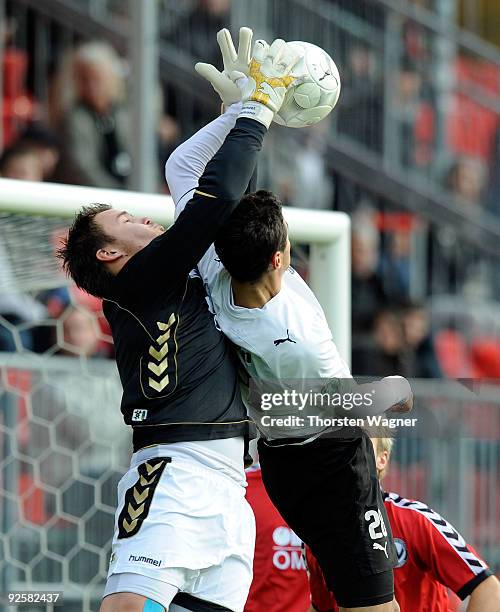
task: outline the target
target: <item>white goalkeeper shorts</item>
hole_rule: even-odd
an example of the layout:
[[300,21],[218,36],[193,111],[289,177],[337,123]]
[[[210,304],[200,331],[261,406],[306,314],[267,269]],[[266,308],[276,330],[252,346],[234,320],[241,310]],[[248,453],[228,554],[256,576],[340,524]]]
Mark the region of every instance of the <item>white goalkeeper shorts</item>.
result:
[[[117,592],[134,592],[148,596],[144,589],[134,588],[134,574],[154,580],[155,590],[155,600],[168,608],[173,587],[201,600],[219,605],[235,612],[243,611],[251,583],[255,540],[255,519],[251,508],[245,498],[244,480],[232,475],[228,469],[217,469],[213,453],[206,462],[188,458],[185,453],[170,452],[177,445],[162,445],[143,450],[133,456],[131,467],[118,484],[118,506],[115,517],[115,528],[107,584],[104,596]],[[163,584],[165,596],[159,600]]]

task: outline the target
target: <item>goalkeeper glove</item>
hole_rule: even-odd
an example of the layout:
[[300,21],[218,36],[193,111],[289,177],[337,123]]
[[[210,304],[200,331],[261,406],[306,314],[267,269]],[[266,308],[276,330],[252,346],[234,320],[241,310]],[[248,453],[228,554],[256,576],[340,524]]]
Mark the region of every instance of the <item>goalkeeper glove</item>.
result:
[[236,52],[230,33],[226,28],[218,33],[217,38],[223,56],[224,72],[220,72],[212,65],[200,63],[196,64],[195,68],[199,74],[211,82],[213,87],[219,93],[225,107],[242,99],[244,105],[239,116],[252,118],[262,123],[268,128],[275,114],[281,107],[287,90],[295,81],[295,77],[290,76],[290,72],[299,60],[299,56],[284,40],[276,39],[271,46],[261,39],[255,43],[251,59],[249,51],[253,32],[248,28],[240,28],[240,34],[238,52]]
[[[295,65],[299,60],[299,56],[292,47],[280,39],[276,39],[270,46],[263,40],[256,41],[253,51],[253,55],[250,61],[247,81],[243,83],[242,96],[243,106],[239,116],[252,118],[262,123],[268,128],[273,119],[275,114],[281,108],[288,88],[295,83],[295,77],[290,74]],[[229,75],[232,79],[239,74],[235,71]]]
[[242,92],[234,80],[227,76],[232,73],[237,73],[242,77],[249,72],[250,62],[250,53],[253,34],[252,29],[245,27],[241,27],[239,34],[238,52],[236,52],[230,33],[226,28],[217,33],[217,38],[222,55],[224,67],[224,71],[220,72],[216,67],[210,64],[202,63],[197,63],[194,68],[199,74],[210,82],[215,90],[219,95],[225,108],[233,104],[242,100]]

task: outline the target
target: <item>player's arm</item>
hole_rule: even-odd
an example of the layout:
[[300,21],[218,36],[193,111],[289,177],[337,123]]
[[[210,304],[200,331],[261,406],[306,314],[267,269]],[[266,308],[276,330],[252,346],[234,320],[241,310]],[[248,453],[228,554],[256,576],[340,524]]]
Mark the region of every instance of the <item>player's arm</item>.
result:
[[[386,377],[379,381],[359,384],[350,374],[348,367],[342,359],[332,338],[329,342],[324,341],[315,346],[307,344],[287,342],[275,347],[272,342],[267,342],[258,350],[254,350],[266,363],[277,379],[291,381],[296,379],[299,386],[302,379],[324,380],[324,391],[328,393],[344,395],[346,409],[337,408],[335,412],[338,417],[362,418],[368,416],[381,414],[396,406],[407,404],[409,410],[412,404],[412,392],[408,381],[400,376]],[[331,374],[333,366],[336,371],[335,377],[327,379]]]
[[500,610],[500,583],[495,576],[490,576],[482,581],[471,593],[469,602],[466,609],[466,612],[482,612],[486,610]]
[[175,205],[175,217],[177,218],[191,198],[208,163],[219,150],[228,134],[235,125],[241,106],[240,101],[230,105],[225,113],[202,128],[190,138],[176,148],[167,161],[165,167],[165,177]]
[[413,394],[409,382],[403,376],[389,376],[377,381],[359,384],[353,379],[342,380],[340,387],[343,393],[355,394],[364,398],[358,406],[354,405],[348,410],[348,416],[356,418],[362,418],[366,416],[372,416],[381,414],[391,409],[395,412],[403,413],[408,412],[413,408]]
[[[421,566],[427,570],[441,583],[452,590],[463,600],[474,593],[484,582],[490,582],[485,588],[486,592],[490,590],[494,593],[497,586],[495,581],[488,580],[493,575],[488,566],[452,525],[441,516],[429,508],[423,506],[417,511],[412,511],[411,532],[411,545],[412,551]],[[481,591],[477,592],[476,598],[479,602],[483,601]],[[495,608],[476,607],[476,611]]]
[[[242,106],[235,125],[212,160],[208,162],[193,196],[168,232],[158,240],[159,252],[169,264],[169,270],[178,273],[188,273],[196,264],[212,243],[218,230],[227,219],[242,197],[255,169],[258,153],[261,149],[264,136],[283,101],[288,87],[294,82],[288,77],[299,58],[296,52],[281,39],[276,39],[270,47],[265,41],[257,41],[254,45],[251,70],[249,46],[251,39],[251,30],[243,29],[240,33],[240,48],[242,35],[244,42],[241,58],[236,54],[229,32],[224,30],[219,33],[218,38],[224,37],[225,43],[230,53],[235,56],[248,71],[248,79],[242,79],[243,75],[240,71],[233,72],[233,80],[242,85]],[[205,68],[226,78],[213,67],[204,64]]]
[[171,228],[157,240],[155,255],[156,267],[162,266],[167,274],[185,274],[195,267],[197,263],[214,240],[218,230],[227,219],[242,197],[255,168],[258,154],[261,149],[263,140],[267,130],[265,125],[249,117],[240,117],[219,150],[206,166],[192,197]]
[[[251,29],[243,27],[239,33],[238,53],[235,48],[228,30],[222,30],[216,35],[224,63],[224,72],[220,72],[212,65],[199,63],[194,67],[200,75],[208,80],[220,97],[225,113],[204,127],[177,148],[168,159],[165,168],[165,175],[176,209],[175,216],[177,217],[190,199],[207,164],[219,149],[235,123],[242,106],[242,89],[246,80],[245,74],[249,73],[250,50],[253,33]],[[228,75],[236,70],[243,80],[238,83]]]

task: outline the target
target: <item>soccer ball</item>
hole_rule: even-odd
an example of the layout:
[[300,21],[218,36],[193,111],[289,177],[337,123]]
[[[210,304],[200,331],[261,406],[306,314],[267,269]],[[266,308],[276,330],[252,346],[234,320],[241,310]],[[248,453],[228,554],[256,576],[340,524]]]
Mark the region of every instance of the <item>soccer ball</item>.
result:
[[338,70],[333,60],[324,50],[317,46],[306,42],[294,41],[289,43],[299,54],[301,58],[290,75],[299,78],[301,82],[288,90],[280,111],[275,114],[274,121],[281,125],[297,128],[309,126],[317,123],[327,116],[335,106],[338,100],[340,92],[340,78]]

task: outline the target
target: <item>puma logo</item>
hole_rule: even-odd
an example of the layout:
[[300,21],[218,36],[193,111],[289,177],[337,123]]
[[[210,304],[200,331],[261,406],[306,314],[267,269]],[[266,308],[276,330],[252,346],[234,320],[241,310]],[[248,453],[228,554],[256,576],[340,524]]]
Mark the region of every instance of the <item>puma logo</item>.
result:
[[288,342],[292,343],[296,343],[296,341],[292,340],[289,336],[289,331],[287,328],[287,336],[286,338],[274,340],[274,345],[277,346],[283,343]]
[[376,542],[373,543],[373,549],[376,550],[380,550],[384,552],[387,558],[388,558],[388,554],[387,550],[388,542],[386,541],[384,546]]

